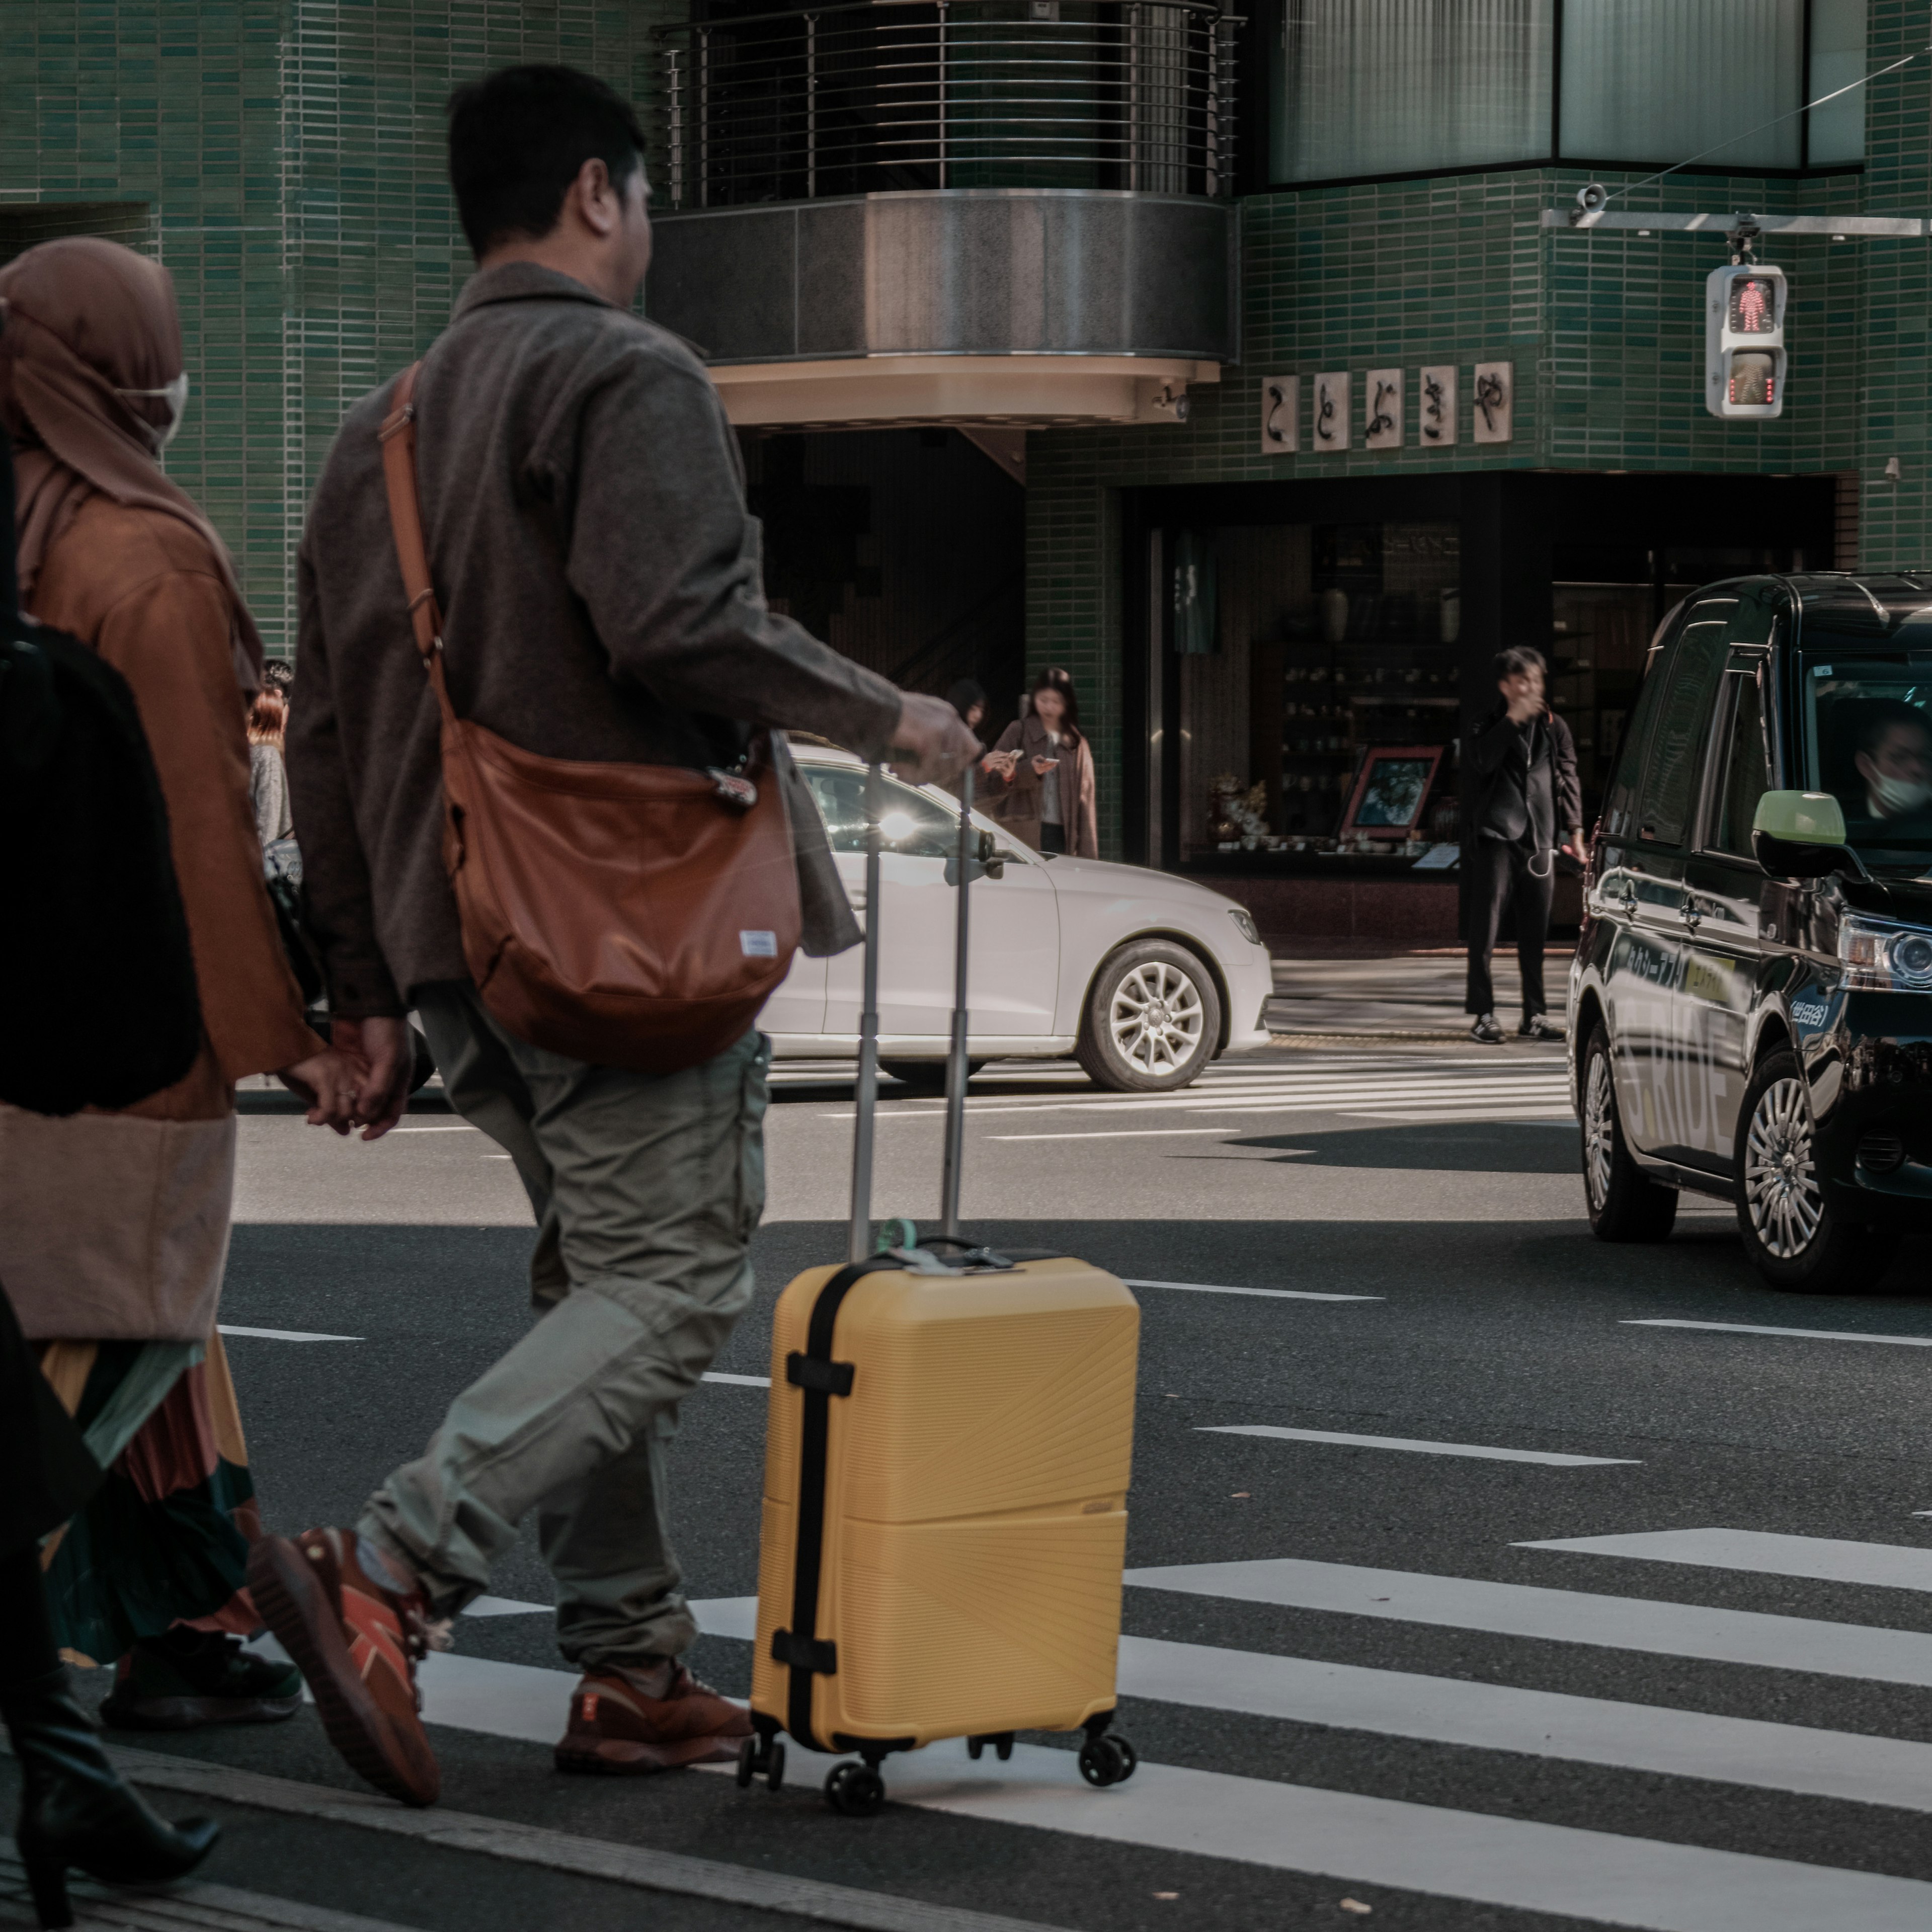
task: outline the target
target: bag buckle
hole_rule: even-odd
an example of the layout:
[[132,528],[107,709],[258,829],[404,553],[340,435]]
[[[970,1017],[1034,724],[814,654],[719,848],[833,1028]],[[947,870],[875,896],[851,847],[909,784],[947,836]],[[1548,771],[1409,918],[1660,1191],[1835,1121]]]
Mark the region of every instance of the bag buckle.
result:
[[747,812],[756,806],[759,794],[756,782],[743,775],[719,767],[706,767],[706,774],[712,781],[716,794],[722,801]]

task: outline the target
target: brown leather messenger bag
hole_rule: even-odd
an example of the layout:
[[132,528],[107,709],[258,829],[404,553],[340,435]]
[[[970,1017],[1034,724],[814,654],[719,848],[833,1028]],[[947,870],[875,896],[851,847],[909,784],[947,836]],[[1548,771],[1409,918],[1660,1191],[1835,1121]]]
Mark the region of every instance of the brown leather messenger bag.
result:
[[658,1074],[699,1064],[742,1036],[786,971],[800,937],[801,916],[790,827],[767,738],[757,735],[740,769],[732,771],[556,759],[529,752],[454,712],[445,677],[442,616],[431,584],[417,487],[414,393],[421,362],[404,371],[380,433],[390,516],[416,642],[440,707],[446,864],[458,904],[466,961],[484,1004],[512,1034],[585,1062]]

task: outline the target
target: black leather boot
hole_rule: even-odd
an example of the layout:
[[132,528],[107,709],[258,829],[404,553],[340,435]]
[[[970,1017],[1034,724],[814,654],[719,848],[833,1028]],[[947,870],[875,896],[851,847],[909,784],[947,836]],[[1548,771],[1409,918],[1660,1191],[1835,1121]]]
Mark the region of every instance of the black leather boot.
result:
[[218,1839],[220,1827],[211,1820],[191,1819],[172,1826],[159,1818],[122,1780],[108,1761],[99,1738],[72,1694],[64,1667],[0,1692],[0,1708],[23,1776],[22,1800],[16,1838],[40,1924],[45,1928],[68,1928],[74,1923],[64,1880],[70,1868],[111,1885],[152,1884],[185,1876],[202,1862]]

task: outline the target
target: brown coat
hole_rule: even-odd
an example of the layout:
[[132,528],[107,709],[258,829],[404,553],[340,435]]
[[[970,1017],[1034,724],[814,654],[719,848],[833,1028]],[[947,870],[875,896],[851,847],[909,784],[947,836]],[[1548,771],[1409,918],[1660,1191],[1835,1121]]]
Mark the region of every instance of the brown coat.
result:
[[[169,812],[171,844],[192,942],[206,1039],[198,1061],[180,1083],[121,1113],[86,1112],[58,1121],[0,1106],[0,1271],[29,1338],[204,1339],[212,1324],[226,1247],[233,1166],[233,1083],[242,1076],[280,1069],[321,1050],[280,945],[254,825],[244,711],[231,646],[233,604],[205,538],[181,518],[94,495],[48,550],[29,603],[32,614],[90,644],[128,681],[148,736]],[[128,998],[141,998],[140,962],[128,962]]]
[[[1006,728],[993,749],[1001,752],[1018,748],[1022,754],[1011,780],[981,771],[974,774],[977,794],[1009,829],[1035,850],[1040,850],[1042,778],[1033,770],[1031,760],[1053,750],[1046,726],[1031,712]],[[1095,772],[1090,742],[1083,732],[1077,745],[1069,743],[1064,735],[1058,747],[1060,802],[1068,856],[1099,857]]]

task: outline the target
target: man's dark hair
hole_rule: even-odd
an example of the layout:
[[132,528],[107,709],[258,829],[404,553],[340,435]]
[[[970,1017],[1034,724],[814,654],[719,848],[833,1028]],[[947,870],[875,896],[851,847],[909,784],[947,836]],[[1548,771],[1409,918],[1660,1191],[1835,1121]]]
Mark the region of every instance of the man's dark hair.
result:
[[1902,728],[1914,730],[1924,737],[1932,738],[1932,719],[1917,707],[1898,699],[1880,699],[1863,706],[1857,731],[1856,749],[1868,757],[1874,754],[1894,731]]
[[1534,672],[1546,676],[1547,667],[1544,655],[1533,647],[1520,646],[1506,648],[1496,654],[1493,662],[1494,676],[1498,682],[1507,678]]
[[597,78],[566,67],[532,64],[506,68],[454,89],[447,104],[449,172],[462,225],[474,255],[480,259],[491,247],[514,237],[541,238],[556,227],[566,192],[586,160],[601,158],[620,190],[643,165],[644,137],[634,110],[614,89]]

